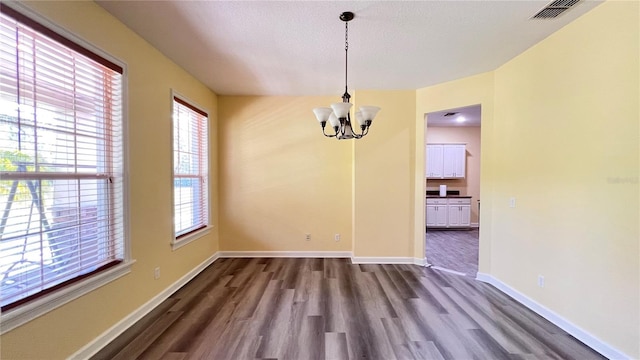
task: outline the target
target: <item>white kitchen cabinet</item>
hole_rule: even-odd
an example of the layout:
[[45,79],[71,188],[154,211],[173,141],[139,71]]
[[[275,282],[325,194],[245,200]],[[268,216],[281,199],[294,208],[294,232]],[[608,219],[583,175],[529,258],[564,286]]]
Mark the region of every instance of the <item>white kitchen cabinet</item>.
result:
[[465,169],[466,161],[466,146],[463,144],[427,144],[426,153],[426,177],[433,179],[447,179],[464,178],[466,173]]
[[470,227],[470,210],[471,198],[428,198],[426,206],[426,226],[433,228],[466,228]]
[[427,145],[426,168],[426,174],[428,178],[443,178],[443,162],[444,158],[443,153],[443,145],[435,144],[433,145]]
[[448,210],[447,199],[443,198],[444,199],[427,199],[426,210],[426,227],[447,227]]
[[471,198],[448,198],[448,220],[447,227],[451,228],[460,227],[465,228],[470,227],[470,212]]
[[466,149],[465,145],[445,145],[443,148],[443,178],[464,178],[465,176]]

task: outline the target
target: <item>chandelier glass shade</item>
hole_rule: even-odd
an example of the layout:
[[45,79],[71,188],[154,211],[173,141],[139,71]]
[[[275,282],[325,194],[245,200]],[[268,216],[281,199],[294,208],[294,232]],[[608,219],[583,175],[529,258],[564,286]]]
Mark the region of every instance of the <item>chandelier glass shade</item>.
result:
[[[339,140],[344,139],[359,139],[367,135],[371,125],[380,108],[375,106],[362,106],[353,114],[358,126],[355,131],[352,123],[351,110],[353,104],[349,103],[351,97],[348,91],[347,79],[348,71],[348,22],[356,16],[351,12],[345,12],[340,15],[340,19],[345,22],[345,92],[342,97],[342,102],[334,103],[329,107],[322,107],[314,108],[313,111],[322,128],[323,134],[327,137],[334,137]],[[327,134],[325,130],[328,121],[334,133]]]

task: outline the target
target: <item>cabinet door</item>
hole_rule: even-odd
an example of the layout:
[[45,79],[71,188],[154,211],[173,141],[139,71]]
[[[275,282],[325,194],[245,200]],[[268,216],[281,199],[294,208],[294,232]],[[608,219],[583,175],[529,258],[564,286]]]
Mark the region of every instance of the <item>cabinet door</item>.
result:
[[437,206],[433,205],[427,205],[426,208],[426,225],[427,227],[431,227],[436,226],[436,220],[437,216],[436,209]]
[[427,145],[426,168],[426,178],[443,178],[443,145]]
[[456,227],[460,226],[460,206],[456,205],[450,205],[446,208],[448,208],[448,226],[451,227]]
[[448,227],[470,227],[470,205],[448,205]]
[[446,227],[447,225],[447,217],[448,219],[447,212],[447,206],[439,205],[441,206],[436,206],[436,226],[442,227]]
[[447,205],[426,205],[426,227],[446,227],[447,223]]
[[470,227],[471,223],[470,222],[470,205],[461,205],[460,208],[461,208],[460,215],[460,226],[465,227]]
[[443,178],[465,178],[466,149],[466,145],[444,145],[443,150]]

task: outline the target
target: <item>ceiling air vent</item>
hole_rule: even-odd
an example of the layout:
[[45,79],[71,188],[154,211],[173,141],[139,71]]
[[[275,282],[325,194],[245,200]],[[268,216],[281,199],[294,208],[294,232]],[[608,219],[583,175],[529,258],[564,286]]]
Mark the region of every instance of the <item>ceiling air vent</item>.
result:
[[548,19],[555,18],[571,7],[578,3],[581,0],[555,0],[549,4],[532,17],[531,19]]

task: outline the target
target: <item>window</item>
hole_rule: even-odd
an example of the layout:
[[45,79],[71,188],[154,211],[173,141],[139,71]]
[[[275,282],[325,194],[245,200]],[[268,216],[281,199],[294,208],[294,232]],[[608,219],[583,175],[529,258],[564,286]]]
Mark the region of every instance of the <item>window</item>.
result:
[[123,68],[51,30],[3,4],[0,17],[0,278],[1,306],[3,313],[24,303],[42,299],[83,280],[96,282],[98,272],[103,277],[128,258],[125,253],[122,96]]
[[208,149],[208,117],[207,113],[195,107],[179,97],[173,96],[173,138],[174,210],[174,226],[175,244],[187,242],[209,225],[208,174],[208,159],[207,155]]

